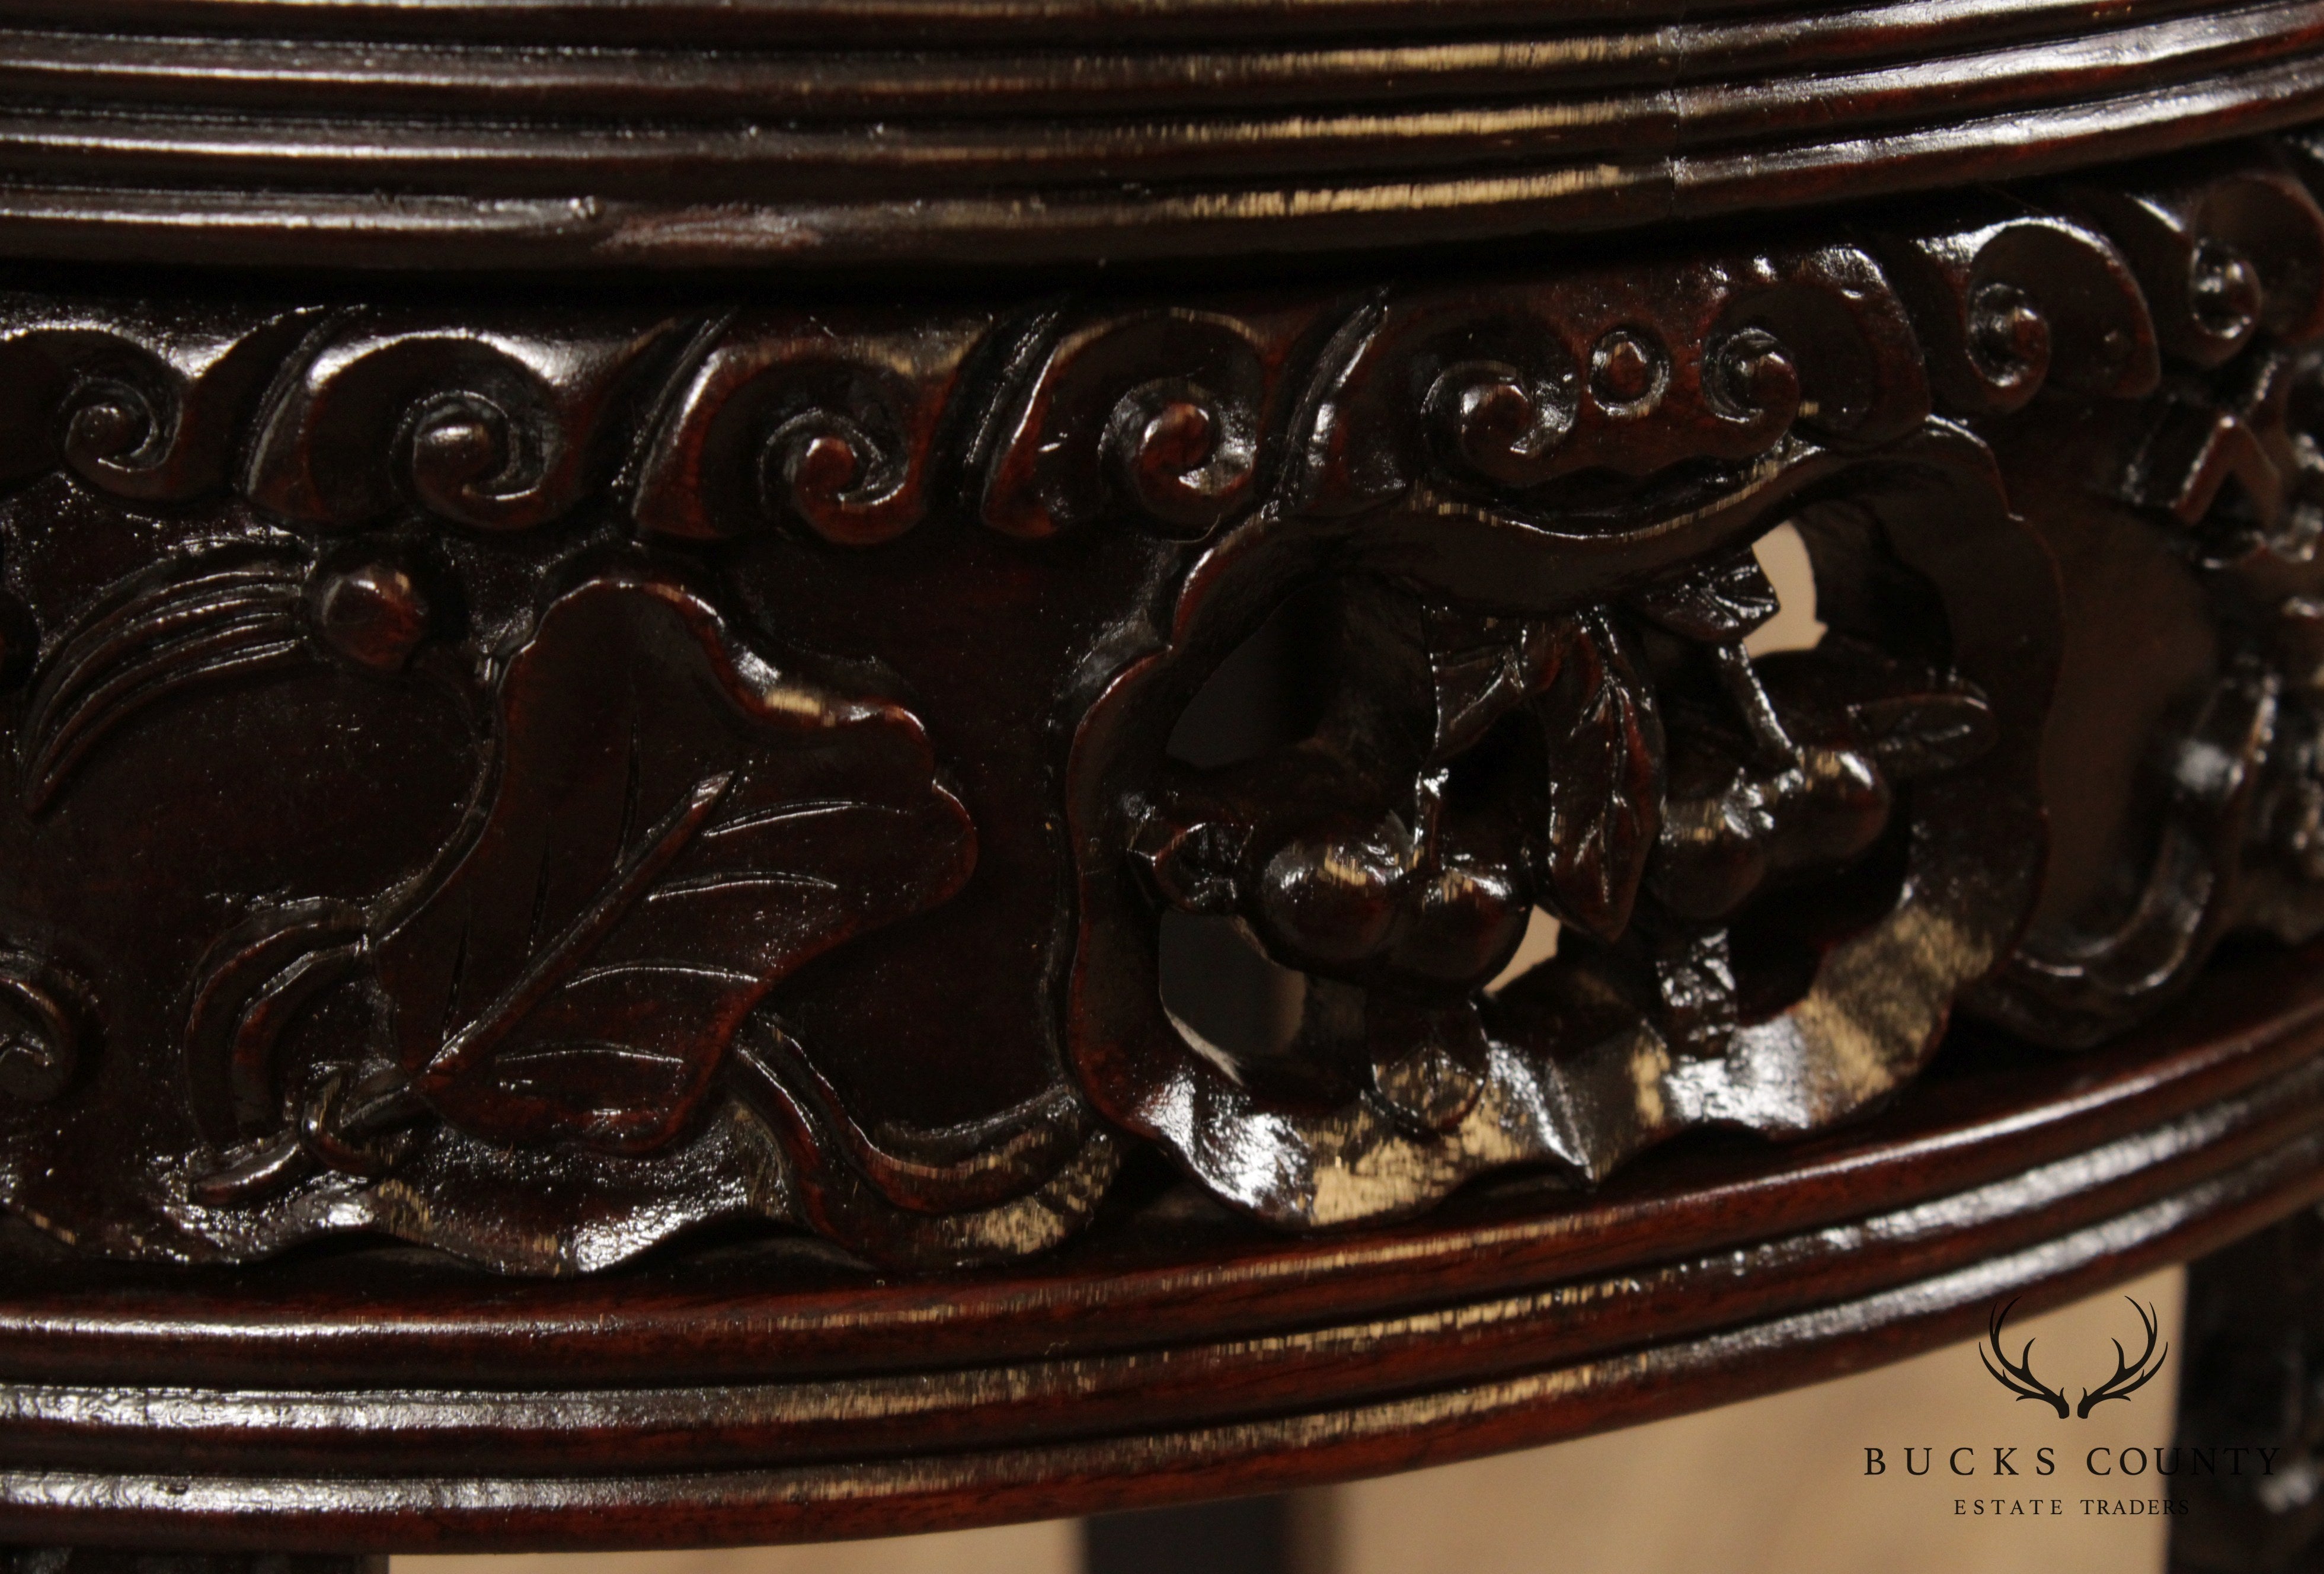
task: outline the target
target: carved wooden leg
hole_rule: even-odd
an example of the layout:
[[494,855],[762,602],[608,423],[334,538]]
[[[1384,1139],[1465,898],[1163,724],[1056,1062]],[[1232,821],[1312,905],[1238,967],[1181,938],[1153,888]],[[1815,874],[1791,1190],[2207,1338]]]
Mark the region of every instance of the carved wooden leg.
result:
[[2172,1574],[2270,1574],[2316,1568],[2324,1550],[2324,1494],[2319,1493],[2318,1452],[2324,1444],[2324,1216],[2306,1209],[2279,1224],[2197,1261],[2190,1268],[2177,1441],[2181,1448],[2280,1450],[2264,1475],[2191,1477],[2188,1485],[2189,1512],[2172,1521]]
[[1287,1574],[1295,1567],[1291,1542],[1291,1499],[1281,1494],[1163,1509],[1097,1515],[1084,1523],[1082,1574],[1183,1574],[1191,1569],[1208,1574]]

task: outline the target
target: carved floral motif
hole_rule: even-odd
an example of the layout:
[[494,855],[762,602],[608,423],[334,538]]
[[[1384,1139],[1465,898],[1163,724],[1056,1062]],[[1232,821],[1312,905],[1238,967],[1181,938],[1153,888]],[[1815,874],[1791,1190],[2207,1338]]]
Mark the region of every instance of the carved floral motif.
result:
[[[1933,1053],[1959,999],[2041,1039],[2092,1041],[2160,1006],[2231,930],[2306,935],[2324,921],[2324,716],[2316,690],[2324,226],[2286,143],[1823,238],[1380,287],[1060,299],[1013,308],[465,308],[7,299],[0,312],[9,803],[0,833],[0,1196],[57,1234],[120,1256],[247,1258],[332,1230],[379,1229],[524,1272],[598,1266],[712,1220],[775,1219],[873,1256],[940,1265],[1040,1248],[1085,1223],[1133,1140],[1156,1146],[1221,1200],[1295,1228],[1412,1212],[1486,1170],[1534,1164],[1582,1184],[1692,1126],[1813,1131],[1893,1094]],[[2105,647],[2098,566],[2143,554],[2183,673],[2124,673],[2163,741],[2161,779],[2105,805],[2067,801],[2052,685]],[[1296,603],[1328,629],[1314,725],[1254,757],[1202,769],[1170,756],[1173,726],[1231,652]],[[1231,923],[1300,986],[1297,1024],[1265,1052],[1206,1042],[1166,1008],[1157,962],[1165,914]],[[1744,641],[1777,610],[1752,548],[1784,522],[1809,542],[1827,636],[1816,649],[1754,658]],[[1491,991],[1536,907],[1564,925],[1558,955]]]

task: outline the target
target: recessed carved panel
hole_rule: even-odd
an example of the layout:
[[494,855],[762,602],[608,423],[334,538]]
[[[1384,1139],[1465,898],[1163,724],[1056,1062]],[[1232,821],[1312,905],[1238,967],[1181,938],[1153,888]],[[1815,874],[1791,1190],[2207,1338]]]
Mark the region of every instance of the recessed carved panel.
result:
[[[1294,1229],[1415,1212],[1483,1172],[1525,1164],[1580,1187],[1692,1127],[1816,1131],[1880,1102],[1922,1070],[1960,1000],[2038,1040],[2096,1043],[2164,1004],[2229,932],[2304,937],[2324,922],[2324,710],[2318,705],[2324,234],[2299,143],[1749,244],[1427,280],[909,305],[140,302],[11,296],[0,318],[6,788],[0,813],[0,1194],[16,1213],[97,1253],[243,1260],[334,1231],[384,1231],[516,1272],[587,1269],[715,1220],[773,1220],[877,1259],[943,1266],[1039,1249],[1086,1225],[1131,1150],[1152,1147],[1228,1204]],[[1321,690],[1312,726],[1254,757],[1198,769],[1168,751],[1186,707],[1238,647],[1296,604]],[[1227,923],[1298,986],[1297,1019],[1268,1047],[1211,1043],[1164,1002],[1161,929],[1185,919]],[[1778,609],[1752,548],[1783,523],[1809,543],[1826,636],[1815,649],[1754,658],[1744,643]],[[1563,924],[1557,956],[1491,990],[1536,908]]]

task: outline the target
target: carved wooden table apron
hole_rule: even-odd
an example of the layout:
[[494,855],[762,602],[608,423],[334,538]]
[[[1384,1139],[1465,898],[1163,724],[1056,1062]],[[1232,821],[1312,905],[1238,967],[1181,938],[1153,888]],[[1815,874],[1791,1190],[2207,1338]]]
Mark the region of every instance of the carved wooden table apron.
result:
[[[0,1534],[21,1542],[322,1552],[732,1542],[895,1533],[1349,1477],[1624,1424],[1883,1361],[2231,1241],[2323,1196],[2324,873],[2324,13],[2313,5],[1663,5],[891,0],[488,5],[461,0],[64,0],[12,5],[0,36]],[[1172,937],[1233,927],[1298,1005],[1270,1037],[1213,1043],[1169,999]],[[1207,756],[1172,737],[1237,649],[1290,630],[1302,693],[1258,746]],[[1749,654],[1777,602],[1752,548],[1788,524],[1813,557],[1821,644]],[[1563,925],[1556,955],[1496,986],[1536,907]]]

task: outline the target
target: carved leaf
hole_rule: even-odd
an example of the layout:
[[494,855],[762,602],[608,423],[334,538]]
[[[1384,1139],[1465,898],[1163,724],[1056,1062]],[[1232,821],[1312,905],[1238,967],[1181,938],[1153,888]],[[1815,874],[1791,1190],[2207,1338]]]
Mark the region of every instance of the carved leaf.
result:
[[849,697],[777,669],[735,641],[715,610],[675,581],[632,569],[596,576],[556,601],[508,665],[499,690],[502,755],[497,783],[475,838],[446,879],[378,945],[378,976],[394,1007],[397,1053],[430,1102],[456,1125],[496,1141],[576,1140],[624,1152],[647,1150],[675,1135],[696,1106],[743,1017],[779,978],[855,934],[936,905],[958,889],[974,861],[973,829],[962,805],[935,779],[930,749],[916,718],[885,700]]
[[1740,640],[1775,617],[1781,608],[1777,595],[1751,550],[1748,547],[1729,557],[1644,587],[1628,598],[1631,608],[1655,624],[1683,638],[1709,644],[1724,644]]
[[1859,702],[1849,707],[1849,719],[1885,772],[1898,781],[1959,769],[1988,753],[1999,740],[1999,724],[1989,705],[1978,695],[1960,691],[1910,694]]
[[1430,751],[1432,760],[1444,761],[1476,745],[1497,721],[1554,678],[1561,641],[1557,624],[1543,621],[1467,613],[1433,605],[1426,610],[1425,630],[1434,695],[1434,733]]
[[1610,939],[1625,929],[1660,828],[1664,784],[1664,735],[1650,686],[1637,668],[1618,622],[1594,608],[1564,620],[1559,630],[1558,680],[1535,702],[1546,736],[1549,770],[1548,807],[1537,875],[1563,917],[1600,938]]
[[38,676],[19,731],[22,794],[26,808],[36,813],[49,804],[80,761],[121,723],[155,702],[203,685],[245,678],[311,659],[299,608],[305,565],[296,560],[248,553],[226,553],[192,566],[176,565],[131,582],[89,609],[63,637]]

